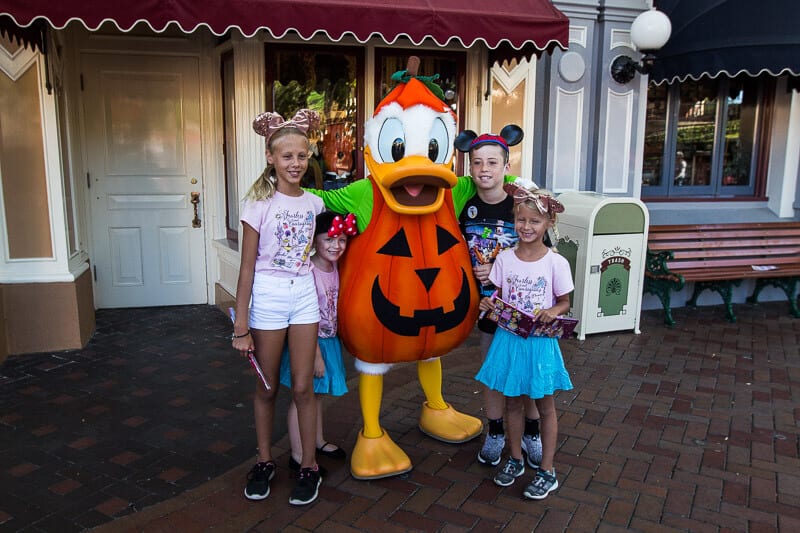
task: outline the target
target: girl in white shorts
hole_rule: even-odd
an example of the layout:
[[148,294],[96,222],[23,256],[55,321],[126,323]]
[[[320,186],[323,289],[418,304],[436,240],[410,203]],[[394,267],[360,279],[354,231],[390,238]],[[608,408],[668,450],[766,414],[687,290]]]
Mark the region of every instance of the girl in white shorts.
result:
[[295,505],[309,504],[317,498],[321,478],[315,455],[316,420],[316,403],[313,386],[313,377],[319,315],[319,307],[310,262],[316,215],[323,211],[323,200],[302,190],[300,184],[307,169],[310,146],[306,132],[319,124],[319,117],[311,110],[299,110],[293,119],[286,121],[275,113],[262,113],[253,121],[254,130],[266,138],[267,168],[248,191],[241,215],[243,233],[232,346],[243,355],[254,354],[271,388],[267,388],[258,380],[253,400],[258,451],[257,462],[248,475],[245,496],[251,500],[262,500],[268,496],[276,468],[271,449],[274,415],[282,348],[288,339],[292,381],[292,400],[297,407],[302,453],[300,472],[289,502]]

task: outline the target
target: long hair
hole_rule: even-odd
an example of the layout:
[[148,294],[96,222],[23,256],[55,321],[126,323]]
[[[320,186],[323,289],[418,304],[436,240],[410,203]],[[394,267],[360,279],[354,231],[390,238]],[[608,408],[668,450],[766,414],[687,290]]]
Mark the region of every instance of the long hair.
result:
[[[243,199],[251,201],[263,200],[272,198],[276,192],[277,179],[274,174],[274,165],[269,164],[254,182],[245,194]],[[276,141],[284,136],[292,134],[305,137],[310,151],[310,145],[306,133],[295,127],[291,126],[286,126],[276,130],[270,136],[267,141],[267,151],[272,153]]]

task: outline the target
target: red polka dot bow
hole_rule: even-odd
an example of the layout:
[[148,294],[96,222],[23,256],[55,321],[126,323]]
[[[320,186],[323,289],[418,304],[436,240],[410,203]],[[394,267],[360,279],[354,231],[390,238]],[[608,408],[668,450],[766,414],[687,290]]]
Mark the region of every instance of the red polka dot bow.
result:
[[354,236],[358,234],[358,231],[356,223],[356,214],[350,213],[343,217],[340,215],[336,215],[333,219],[330,229],[328,231],[328,236],[334,238],[342,235],[343,234],[350,236]]

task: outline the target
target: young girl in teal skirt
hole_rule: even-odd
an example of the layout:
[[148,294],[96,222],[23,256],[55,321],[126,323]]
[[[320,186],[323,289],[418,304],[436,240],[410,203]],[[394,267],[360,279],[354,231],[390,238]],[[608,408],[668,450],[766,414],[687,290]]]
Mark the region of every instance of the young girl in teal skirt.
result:
[[[314,370],[313,386],[315,395],[343,396],[348,390],[340,340],[337,334],[337,304],[339,288],[339,276],[337,262],[345,251],[348,237],[357,234],[354,215],[346,216],[327,211],[318,215],[315,220],[314,253],[311,257],[312,269],[320,310],[320,316]],[[302,452],[296,406],[292,403],[289,407],[287,419],[291,451],[288,467],[295,472],[299,470],[302,459]],[[317,401],[316,449],[319,454],[338,459],[344,459],[347,455],[340,447],[325,440],[323,432],[322,402]],[[288,348],[284,348],[280,371],[280,383],[291,389],[292,383]]]
[[[557,438],[557,418],[553,394],[559,390],[569,390],[573,388],[556,338],[530,335],[526,339],[499,327],[476,379],[489,388],[503,393],[506,399],[507,440],[510,456],[493,478],[499,486],[509,486],[525,472],[521,446],[524,423],[523,397],[535,398],[541,417],[542,460],[533,480],[522,493],[529,499],[543,499],[558,486],[553,463]],[[562,212],[564,207],[546,191],[518,189],[514,196],[514,221],[519,240],[516,246],[499,253],[488,278],[498,288],[497,296],[517,308],[547,323],[569,310],[569,294],[574,288],[569,265],[566,259],[545,245],[544,240],[547,230],[554,226],[557,213]],[[488,312],[494,308],[493,297],[484,297],[480,304],[481,312]]]

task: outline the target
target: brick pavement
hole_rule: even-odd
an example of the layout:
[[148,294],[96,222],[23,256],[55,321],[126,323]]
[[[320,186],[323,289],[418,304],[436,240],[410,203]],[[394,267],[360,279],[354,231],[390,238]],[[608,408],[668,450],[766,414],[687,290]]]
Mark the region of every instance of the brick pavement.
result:
[[[663,327],[661,311],[644,311],[641,336],[625,332],[591,335],[584,341],[564,341],[561,346],[576,389],[557,394],[560,436],[555,462],[561,487],[543,502],[524,501],[521,494],[530,472],[509,488],[496,487],[491,480],[492,470],[476,462],[480,440],[452,446],[427,438],[415,427],[422,397],[412,365],[389,373],[384,391],[382,423],[413,460],[414,469],[405,476],[367,482],[351,479],[347,466],[321,457],[320,462],[329,469],[317,503],[298,509],[287,504],[291,483],[284,467],[288,458],[286,437],[277,442],[280,469],[268,500],[252,504],[240,494],[250,461],[242,462],[223,474],[167,500],[132,513],[123,501],[109,500],[104,511],[116,519],[98,527],[96,531],[379,531],[383,533],[406,531],[674,531],[723,532],[800,531],[800,464],[798,448],[800,429],[800,321],[791,318],[784,303],[737,306],[738,324],[723,322],[721,306],[675,309],[676,329]],[[475,336],[444,360],[446,399],[462,410],[479,416],[481,398],[473,378],[478,366]],[[360,418],[356,392],[326,403],[327,437],[349,449],[354,444]],[[239,433],[229,438],[236,442],[253,437]]]

